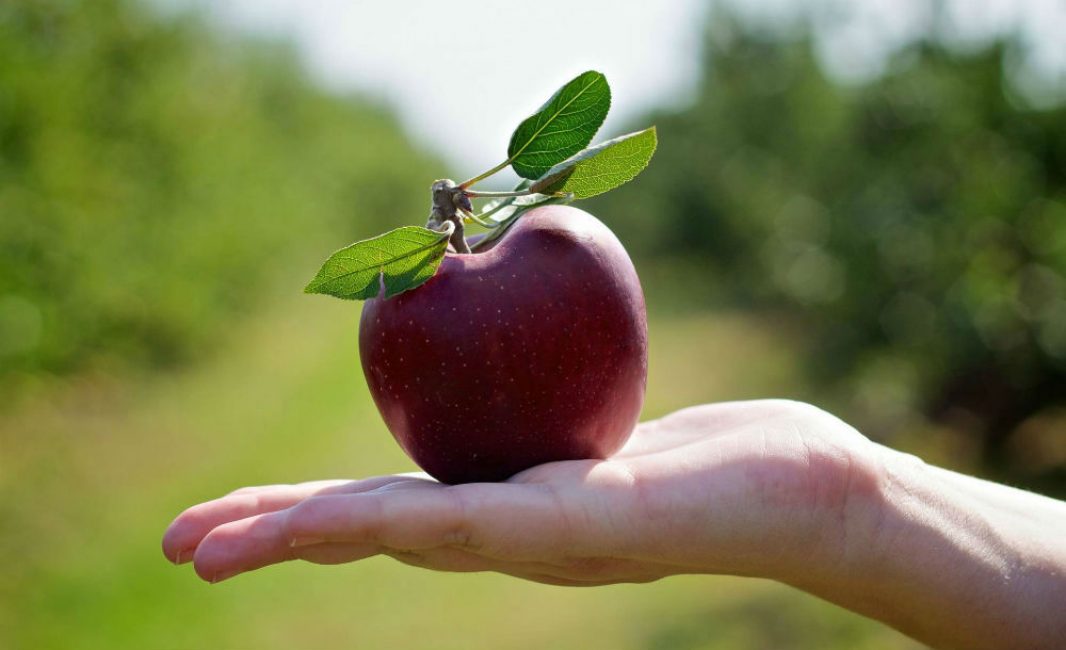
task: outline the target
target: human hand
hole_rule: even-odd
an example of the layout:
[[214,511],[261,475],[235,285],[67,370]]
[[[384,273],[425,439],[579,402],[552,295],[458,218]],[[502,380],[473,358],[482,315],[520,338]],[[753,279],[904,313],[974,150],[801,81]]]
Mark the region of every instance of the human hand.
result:
[[729,573],[803,582],[804,574],[836,566],[847,553],[848,527],[876,518],[876,492],[880,474],[877,447],[839,419],[810,406],[780,399],[697,406],[639,425],[625,447],[610,459],[556,462],[528,469],[505,482],[448,486],[418,475],[385,476],[358,481],[332,481],[248,488],[186,510],[172,523],[164,538],[164,553],[177,564],[192,560],[200,577],[213,582],[285,560],[301,559],[323,564],[343,563],[383,554],[416,566],[447,571],[495,571],[550,584],[581,585],[648,581],[679,573]]
[[638,426],[625,447],[611,459],[557,462],[534,467],[502,483],[445,486],[416,474],[245,489],[184,511],[169,527],[163,541],[165,555],[177,564],[192,560],[200,577],[213,582],[281,561],[301,559],[329,565],[385,554],[409,564],[444,571],[495,571],[548,584],[581,585],[650,581],[676,573],[718,573],[765,577],[782,581],[887,623],[931,645],[946,648],[1058,648],[1066,630],[1061,604],[1066,591],[1066,503],[937,468],[873,443],[837,418],[803,403],[771,400],[696,406]]

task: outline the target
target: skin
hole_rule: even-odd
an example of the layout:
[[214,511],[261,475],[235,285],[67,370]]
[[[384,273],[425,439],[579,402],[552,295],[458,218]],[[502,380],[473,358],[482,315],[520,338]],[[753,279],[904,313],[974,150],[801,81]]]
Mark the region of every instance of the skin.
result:
[[175,563],[193,562],[198,576],[212,582],[293,558],[331,565],[385,554],[410,565],[444,571],[494,571],[548,584],[578,586],[650,581],[680,573],[731,574],[775,579],[882,621],[936,648],[1052,648],[1066,639],[1066,507],[1064,503],[936,468],[869,441],[846,423],[810,405],[770,400],[697,406],[639,425],[624,448],[608,460],[566,461],[536,466],[504,482],[446,486],[417,475],[246,488],[182,512],[164,535],[164,554]]

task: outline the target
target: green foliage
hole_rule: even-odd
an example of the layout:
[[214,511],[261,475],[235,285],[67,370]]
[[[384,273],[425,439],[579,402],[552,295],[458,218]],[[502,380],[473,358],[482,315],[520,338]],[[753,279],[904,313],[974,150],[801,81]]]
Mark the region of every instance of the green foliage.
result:
[[384,297],[388,298],[407,290],[415,288],[432,278],[444,257],[450,232],[437,232],[423,227],[405,226],[373,238],[357,242],[338,251],[329,257],[316,276],[305,288],[305,292],[325,294],[344,299],[368,299],[378,296],[384,287]]
[[585,150],[548,170],[538,181],[531,186],[532,191],[545,194],[558,193],[568,193],[579,199],[589,198],[609,191],[631,180],[648,166],[657,144],[655,126],[642,131],[621,136]]
[[4,372],[68,371],[105,356],[132,363],[166,364],[185,359],[209,346],[233,314],[250,308],[258,296],[311,251],[371,228],[385,229],[425,213],[425,186],[441,169],[413,150],[384,110],[324,93],[309,84],[289,50],[269,43],[250,43],[210,30],[193,17],[160,18],[142,3],[121,0],[0,3],[0,278],[0,365]]
[[686,305],[727,304],[768,308],[788,322],[800,324],[807,339],[810,376],[836,387],[847,412],[875,434],[897,429],[912,410],[954,417],[985,439],[991,457],[1012,428],[1034,412],[1066,398],[1066,109],[1028,111],[1007,93],[1005,44],[965,55],[934,43],[918,43],[898,58],[886,76],[860,87],[839,85],[823,76],[806,33],[783,39],[736,27],[710,36],[704,80],[693,105],[679,112],[652,116],[664,135],[657,165],[645,173],[639,186],[628,186],[599,200],[593,209],[612,225],[646,269],[675,269],[673,279],[699,277],[699,282],[651,284],[648,290],[654,305],[658,289],[684,285]]
[[508,147],[508,156],[515,171],[519,176],[533,180],[537,179],[557,163],[580,151],[589,144],[603,122],[610,108],[611,96],[609,87],[603,74],[593,71],[587,71],[566,84],[558,91],[535,113],[523,121],[514,132]]
[[[444,258],[451,235],[469,219],[490,230],[469,250],[476,251],[501,236],[524,212],[537,207],[599,195],[629,181],[647,166],[656,148],[655,127],[618,138],[566,157],[588,144],[602,123],[610,106],[610,91],[604,76],[596,72],[586,72],[563,86],[535,115],[523,121],[512,135],[507,161],[457,186],[450,180],[434,183],[430,225],[449,223],[453,229],[445,231],[408,227],[353,244],[333,254],[305,289],[306,293],[322,293],[345,299],[366,299],[378,296],[383,285],[386,298],[419,286],[432,278]],[[544,170],[535,184],[524,178],[514,192],[470,191],[466,188],[504,169],[509,163],[529,174]],[[484,208],[479,217],[473,211],[472,198],[503,198]],[[462,232],[455,235],[466,242]]]

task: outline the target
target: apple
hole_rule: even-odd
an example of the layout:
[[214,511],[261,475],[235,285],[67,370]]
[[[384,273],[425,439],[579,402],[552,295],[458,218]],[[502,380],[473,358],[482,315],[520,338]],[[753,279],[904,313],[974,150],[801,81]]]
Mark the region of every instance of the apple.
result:
[[637,421],[643,403],[647,371],[647,324],[644,298],[634,266],[618,239],[604,224],[586,212],[567,206],[546,206],[530,210],[484,252],[446,255],[434,277],[418,288],[387,299],[377,297],[366,302],[360,323],[359,346],[362,365],[372,396],[388,428],[406,453],[431,476],[448,484],[504,480],[518,472],[545,462],[609,457],[624,444]]

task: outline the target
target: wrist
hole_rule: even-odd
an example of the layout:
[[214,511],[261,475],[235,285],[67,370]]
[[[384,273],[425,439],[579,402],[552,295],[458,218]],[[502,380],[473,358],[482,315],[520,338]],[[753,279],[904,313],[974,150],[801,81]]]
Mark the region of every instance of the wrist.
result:
[[[861,601],[878,601],[886,597],[885,588],[889,582],[883,574],[892,573],[902,539],[911,537],[903,534],[910,516],[906,512],[907,499],[900,497],[910,493],[913,485],[922,483],[926,465],[918,458],[866,441],[860,453],[848,463],[852,467],[862,467],[848,472],[847,484],[837,505],[820,513],[813,523],[822,533],[808,541],[789,572],[772,577],[856,611]],[[856,472],[862,476],[861,481],[854,478]]]
[[841,529],[845,539],[838,564],[819,581],[804,588],[848,608],[888,624],[935,647],[955,648],[1040,647],[1046,630],[1037,625],[1047,604],[1033,590],[1032,558],[1026,555],[1028,531],[1040,529],[1040,524],[1030,527],[1012,513],[1025,504],[997,502],[970,484],[982,482],[931,466],[912,456],[878,446],[881,471],[875,498],[851,511]]

